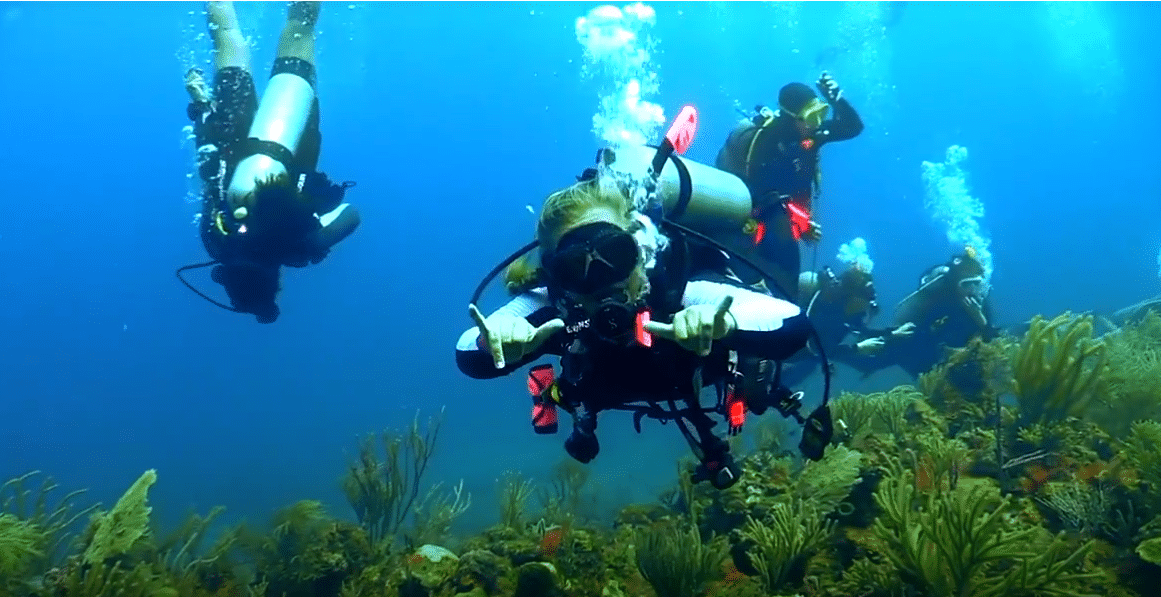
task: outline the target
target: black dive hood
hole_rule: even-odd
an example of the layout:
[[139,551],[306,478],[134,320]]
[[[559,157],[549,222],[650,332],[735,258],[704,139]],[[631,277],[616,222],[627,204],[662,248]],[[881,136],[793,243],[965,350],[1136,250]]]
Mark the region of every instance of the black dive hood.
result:
[[[796,409],[777,409],[786,417],[793,417],[804,427],[800,448],[804,456],[816,461],[822,458],[824,449],[833,436],[833,427],[829,407],[831,373],[828,359],[817,331],[808,318],[811,335],[816,343],[824,377],[824,388],[821,406],[804,418]],[[649,216],[656,221],[657,215],[661,215],[659,226],[664,225],[714,246],[759,273],[764,280],[792,303],[796,301],[769,273],[750,260],[706,235],[666,218],[658,212]],[[539,240],[534,240],[517,250],[488,272],[476,288],[469,303],[476,305],[491,282],[506,268],[522,257],[539,247]],[[659,172],[676,148],[667,138],[658,148],[645,182],[647,195],[651,196],[655,193]],[[590,168],[577,180],[583,180],[598,175],[598,170]],[[601,149],[597,155],[598,167],[605,162],[607,149]],[[650,202],[656,206],[661,202]]]

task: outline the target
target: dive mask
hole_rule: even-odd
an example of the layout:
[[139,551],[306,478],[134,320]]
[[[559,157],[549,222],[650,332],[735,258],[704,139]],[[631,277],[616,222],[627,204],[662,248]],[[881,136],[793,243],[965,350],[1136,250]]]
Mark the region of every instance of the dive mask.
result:
[[807,103],[794,117],[802,121],[812,130],[820,128],[828,113],[829,105],[816,98]]
[[591,296],[627,279],[638,264],[640,252],[636,240],[631,234],[612,224],[605,222],[597,222],[582,226],[565,234],[555,251],[544,258],[542,263],[552,282],[564,293]]

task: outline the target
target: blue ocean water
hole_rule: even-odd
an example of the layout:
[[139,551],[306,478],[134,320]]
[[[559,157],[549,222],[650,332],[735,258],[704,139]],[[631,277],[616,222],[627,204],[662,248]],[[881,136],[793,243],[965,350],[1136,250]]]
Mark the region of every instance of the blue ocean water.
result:
[[[493,522],[495,479],[507,469],[542,478],[563,458],[562,437],[531,434],[523,376],[487,382],[467,380],[453,364],[453,343],[468,325],[467,300],[481,276],[533,233],[532,207],[588,166],[600,142],[592,121],[617,74],[596,72],[577,37],[576,20],[598,4],[333,3],[323,5],[317,57],[324,141],[320,166],[336,179],[359,181],[348,197],[363,213],[363,226],[321,265],[286,273],[280,321],[268,326],[216,309],[180,286],[172,270],[206,258],[192,221],[196,209],[182,75],[211,57],[200,3],[7,3],[0,7],[0,55],[6,57],[1,182],[9,209],[0,234],[0,480],[39,468],[69,489],[89,487],[92,499],[110,503],[146,468],[159,470],[152,500],[162,521],[223,503],[232,517],[263,520],[273,508],[309,497],[346,513],[338,483],[360,435],[447,412],[430,480],[464,481],[476,498],[470,524]],[[993,302],[1002,325],[1067,310],[1106,313],[1157,293],[1161,208],[1156,139],[1161,136],[1158,7],[1155,3],[922,3],[898,9],[879,3],[655,3],[646,71],[656,77],[656,91],[642,96],[672,118],[685,103],[699,108],[702,126],[688,157],[710,164],[741,109],[774,101],[787,81],[813,82],[825,66],[868,123],[863,136],[823,149],[824,194],[818,211],[826,236],[809,260],[832,265],[841,244],[862,236],[873,256],[880,301],[889,307],[913,289],[919,273],[957,251],[927,208],[921,163],[942,161],[953,144],[968,148],[966,188],[986,209],[978,220],[994,254]],[[687,449],[673,428],[648,423],[639,437],[624,415],[602,417],[602,454],[590,467],[608,505],[654,498],[674,477],[673,459]],[[238,16],[251,39],[256,73],[268,69],[284,14],[281,3],[239,3]],[[839,374],[839,388],[882,388],[903,380],[886,371],[865,382]]]

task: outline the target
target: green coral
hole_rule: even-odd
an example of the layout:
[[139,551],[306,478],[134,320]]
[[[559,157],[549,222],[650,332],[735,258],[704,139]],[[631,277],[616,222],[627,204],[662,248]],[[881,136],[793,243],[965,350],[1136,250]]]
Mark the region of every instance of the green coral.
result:
[[157,539],[153,555],[157,570],[164,571],[174,579],[178,586],[189,588],[199,585],[206,579],[214,579],[214,584],[232,583],[236,581],[236,560],[232,557],[238,546],[243,527],[238,526],[232,527],[219,534],[208,547],[204,547],[213,524],[224,511],[224,507],[216,507],[204,516],[192,513],[176,528],[162,535]]
[[1122,446],[1122,455],[1137,472],[1141,481],[1148,483],[1153,493],[1161,491],[1161,422],[1150,420],[1141,420],[1133,423],[1130,428],[1130,433],[1125,439]]
[[37,542],[37,554],[30,563],[30,570],[44,573],[60,556],[60,552],[69,536],[69,530],[75,523],[95,510],[97,505],[81,509],[74,503],[86,490],[77,490],[54,499],[58,486],[49,477],[41,477],[40,487],[35,489],[29,484],[41,475],[39,471],[33,471],[19,477],[11,479],[0,486],[0,513],[11,515],[16,520],[23,521],[30,528],[35,529],[44,536]]
[[1014,392],[1018,399],[1022,422],[1027,423],[1058,421],[1065,418],[1083,416],[1095,398],[1104,397],[1107,387],[1108,356],[1106,343],[1093,338],[1093,319],[1091,315],[1077,317],[1067,312],[1049,321],[1038,315],[1033,318],[1027,332],[1012,358],[1012,374],[1014,378]]
[[1109,365],[1107,374],[1109,395],[1107,408],[1099,413],[1099,419],[1104,427],[1115,433],[1125,433],[1131,420],[1126,413],[1140,419],[1161,419],[1161,401],[1157,400],[1161,393],[1161,315],[1151,311],[1140,321],[1126,326],[1102,337],[1108,349]]
[[859,451],[850,449],[844,446],[835,446],[829,450],[820,461],[808,463],[798,475],[790,493],[792,499],[809,500],[817,511],[824,514],[830,514],[849,495],[853,486],[860,482],[860,465],[862,461],[862,455]]
[[1045,424],[1032,424],[1018,430],[1017,437],[1030,451],[1037,449],[1052,453],[1054,456],[1080,463],[1090,463],[1107,459],[1115,442],[1101,427],[1093,422],[1072,417]]
[[662,522],[637,532],[635,539],[637,567],[641,574],[652,587],[658,597],[689,597],[698,593],[706,583],[714,578],[726,556],[724,538],[718,537],[703,541],[696,527]]
[[382,453],[377,449],[374,435],[360,440],[360,454],[358,460],[352,464],[342,482],[342,488],[351,507],[373,543],[392,543],[406,521],[419,497],[421,484],[437,442],[443,416],[442,410],[440,416],[430,422],[421,433],[417,414],[408,432],[403,434],[388,430],[381,434]]
[[28,521],[19,519],[14,515],[5,513],[0,515],[0,579],[14,579],[23,578],[28,572],[34,559],[43,555],[44,531]]
[[740,533],[755,546],[748,553],[752,564],[758,572],[758,578],[767,592],[772,593],[784,587],[787,583],[801,581],[808,559],[822,547],[834,531],[835,523],[824,519],[820,510],[802,499],[794,499],[787,503],[780,503],[771,512],[766,521],[760,521],[750,517]]
[[844,393],[832,403],[832,416],[836,420],[838,429],[845,435],[853,439],[874,433],[883,433],[902,438],[908,431],[916,402],[923,400],[923,395],[910,386],[899,386],[888,391],[866,395],[850,393]]
[[447,540],[452,526],[456,520],[470,509],[472,503],[470,491],[465,493],[462,480],[448,492],[442,491],[442,482],[435,483],[423,498],[414,505],[414,527],[406,536],[405,543],[410,549],[426,544],[438,544]]
[[981,426],[997,410],[996,399],[1004,393],[1010,391],[1012,383],[1009,358],[1012,351],[1012,340],[1002,336],[987,342],[975,337],[963,348],[953,349],[945,360],[930,371],[919,376],[918,386],[935,407],[945,414],[955,431]]
[[909,581],[928,597],[997,597],[1015,595],[1080,595],[1077,585],[1097,575],[1075,572],[1082,564],[1093,542],[1074,548],[1038,527],[1019,527],[1013,523],[1020,509],[1010,499],[1001,498],[995,488],[982,482],[962,483],[954,490],[917,492],[912,472],[897,467],[879,486],[874,498],[883,512],[874,525],[876,535],[884,546],[883,553]]
[[528,500],[534,489],[533,481],[519,473],[514,471],[507,471],[498,483],[498,489],[500,509],[500,524],[512,529],[522,531],[524,527],[524,517]]
[[1153,538],[1142,542],[1136,547],[1136,552],[1141,559],[1155,565],[1161,565],[1161,538]]
[[84,563],[94,564],[129,552],[141,540],[149,535],[151,507],[147,506],[148,490],[156,482],[157,476],[154,468],[144,472],[122,496],[109,512],[94,515],[91,526],[92,537],[83,556]]
[[324,597],[338,594],[344,583],[358,578],[360,572],[378,555],[384,555],[370,543],[364,528],[329,517],[321,503],[313,500],[302,500],[277,512],[270,523],[274,530],[269,536],[249,536],[245,538],[246,547],[255,561],[259,574],[259,579],[267,583],[271,594],[289,597]]
[[918,445],[916,452],[912,454],[915,471],[923,470],[928,476],[927,482],[934,487],[944,487],[943,481],[947,480],[946,487],[952,489],[956,487],[959,475],[967,466],[973,457],[971,449],[961,440],[948,438],[938,434],[928,433],[918,435],[916,441]]
[[575,460],[569,458],[560,461],[553,468],[549,484],[538,491],[538,498],[543,509],[543,519],[550,524],[564,525],[571,524],[575,517],[583,520],[593,518],[592,510],[596,503],[596,494],[592,489],[586,490],[590,477],[590,469]]
[[82,566],[77,565],[69,566],[66,573],[57,583],[58,594],[74,597],[177,597],[178,593],[172,589],[164,587],[155,576],[149,564],[141,563],[131,567],[120,566],[111,561],[97,560],[93,564]]
[[1111,509],[1111,500],[1108,492],[1103,486],[1073,481],[1047,483],[1044,492],[1047,496],[1036,500],[1051,510],[1066,529],[1090,536],[1100,532]]

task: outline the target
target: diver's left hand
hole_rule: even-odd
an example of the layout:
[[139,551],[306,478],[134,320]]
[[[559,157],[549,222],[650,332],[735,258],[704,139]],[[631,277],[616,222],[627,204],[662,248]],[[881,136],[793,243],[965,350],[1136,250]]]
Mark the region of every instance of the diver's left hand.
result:
[[713,341],[722,339],[734,331],[737,326],[736,320],[729,311],[733,301],[733,296],[725,296],[717,306],[707,305],[696,305],[683,309],[674,315],[673,323],[649,322],[644,325],[644,330],[649,333],[670,340],[700,356],[706,356],[710,353]]
[[816,84],[820,92],[827,101],[832,104],[835,103],[841,99],[842,92],[836,81],[824,70],[820,76]]

